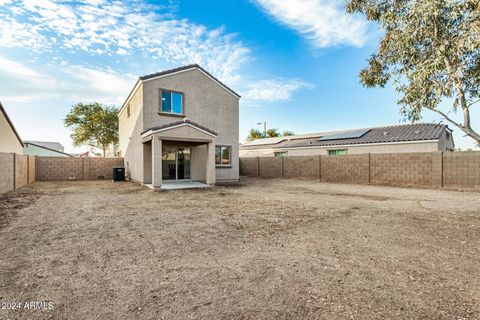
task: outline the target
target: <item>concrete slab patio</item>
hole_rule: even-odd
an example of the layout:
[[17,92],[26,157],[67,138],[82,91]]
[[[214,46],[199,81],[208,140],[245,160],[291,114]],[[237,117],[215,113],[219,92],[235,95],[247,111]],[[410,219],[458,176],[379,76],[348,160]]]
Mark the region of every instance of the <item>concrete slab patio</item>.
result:
[[[164,182],[161,187],[159,191],[169,191],[187,189],[199,189],[212,187],[210,185],[198,182],[192,181],[172,181],[170,182]],[[152,184],[145,184],[145,186],[153,190],[154,189]]]
[[36,183],[0,197],[0,303],[43,300],[53,303],[53,310],[0,310],[1,319],[293,319],[480,319],[480,198],[478,193],[458,192],[319,183],[314,181],[246,179],[240,186],[156,192],[132,183],[86,182]]

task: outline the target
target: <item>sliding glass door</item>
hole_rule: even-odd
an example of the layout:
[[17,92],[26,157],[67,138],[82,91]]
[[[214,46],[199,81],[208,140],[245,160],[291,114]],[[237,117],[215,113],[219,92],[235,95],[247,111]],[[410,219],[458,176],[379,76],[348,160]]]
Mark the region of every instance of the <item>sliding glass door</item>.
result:
[[191,160],[191,155],[190,148],[164,146],[162,152],[162,176],[163,180],[187,180],[191,178],[190,172]]

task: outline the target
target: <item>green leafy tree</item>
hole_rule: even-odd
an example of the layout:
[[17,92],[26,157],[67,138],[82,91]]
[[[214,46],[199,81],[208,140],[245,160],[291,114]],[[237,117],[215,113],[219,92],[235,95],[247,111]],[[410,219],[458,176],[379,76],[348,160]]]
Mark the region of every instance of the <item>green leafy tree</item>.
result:
[[[384,87],[390,79],[400,95],[401,114],[407,119],[413,122],[421,119],[423,109],[427,109],[437,113],[449,122],[456,126],[480,145],[480,134],[472,128],[470,114],[471,107],[480,100],[480,0],[451,0],[447,1],[433,0],[426,1],[414,0],[347,0],[347,12],[365,14],[368,20],[377,22],[385,32],[377,50],[369,59],[368,67],[360,72],[361,83],[368,87]],[[442,110],[440,106],[446,103],[450,106]],[[461,111],[461,117],[456,116],[457,111]]]
[[280,135],[279,130],[277,129],[271,128],[273,129],[268,129],[266,132],[266,137],[279,137]]
[[280,134],[279,130],[277,129],[268,129],[266,133],[266,134],[263,132],[259,130],[253,128],[249,130],[249,135],[247,138],[248,141],[252,141],[257,139],[274,137],[289,136],[294,135],[293,131],[288,130],[282,131],[284,132]]
[[247,138],[248,141],[252,141],[258,139],[265,138],[265,134],[259,130],[252,128],[251,128],[249,132],[249,134]]
[[95,102],[87,104],[79,103],[73,106],[69,113],[66,116],[64,120],[64,125],[72,129],[71,137],[75,146],[86,145],[95,148],[100,148],[103,152],[103,156],[105,158],[109,145],[118,143],[118,115],[117,117],[118,108],[114,106],[107,106]]

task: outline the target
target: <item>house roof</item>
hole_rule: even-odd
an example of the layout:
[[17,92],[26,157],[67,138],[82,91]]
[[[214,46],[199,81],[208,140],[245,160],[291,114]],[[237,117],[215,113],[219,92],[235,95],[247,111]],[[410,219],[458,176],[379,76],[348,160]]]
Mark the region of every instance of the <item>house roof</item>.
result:
[[24,143],[30,143],[38,146],[42,146],[47,148],[52,149],[63,152],[64,148],[63,145],[58,142],[39,141],[32,141],[28,140],[30,141],[24,141]]
[[425,123],[416,124],[398,125],[359,129],[338,131],[331,132],[315,133],[304,135],[275,138],[259,139],[243,144],[240,148],[245,150],[258,149],[297,148],[359,144],[389,143],[402,142],[408,142],[432,140],[438,140],[445,131],[450,129],[445,125]]
[[233,90],[219,80],[207,71],[197,64],[191,64],[184,66],[180,67],[159,72],[147,75],[141,76],[138,79],[135,85],[130,92],[122,106],[118,112],[118,114],[122,113],[132,96],[137,90],[139,86],[142,82],[152,80],[156,78],[190,70],[197,69],[203,73],[221,86],[230,93],[238,98],[242,97]]
[[18,140],[22,146],[22,147],[24,146],[23,142],[20,137],[13,124],[8,115],[1,102],[0,103],[0,110],[4,115],[4,116],[12,130],[16,136]]
[[201,65],[195,64],[192,64],[188,65],[172,69],[159,72],[139,77],[141,78],[139,79],[143,81],[175,73],[192,69],[198,69],[200,70],[219,84],[225,88],[225,89],[233,94],[239,98],[240,98],[240,95],[223,83],[200,66]]
[[169,128],[179,126],[184,124],[188,124],[199,129],[207,132],[213,135],[217,136],[216,132],[210,129],[199,124],[188,119],[184,119],[184,120],[177,121],[170,123],[158,126],[152,127],[142,132],[141,135],[142,135],[150,131],[155,131]]
[[49,148],[45,146],[41,145],[31,142],[25,141],[25,145],[32,145],[46,150],[54,152],[65,155],[70,157],[74,157],[73,155],[57,150]]

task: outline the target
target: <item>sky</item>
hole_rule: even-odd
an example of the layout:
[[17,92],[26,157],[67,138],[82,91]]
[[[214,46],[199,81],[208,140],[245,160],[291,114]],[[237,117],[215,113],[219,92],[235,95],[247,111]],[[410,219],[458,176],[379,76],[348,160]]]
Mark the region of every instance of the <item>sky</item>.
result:
[[[120,106],[140,76],[193,63],[197,63],[240,94],[240,142],[244,142],[250,128],[263,129],[257,123],[266,122],[268,128],[304,133],[398,124],[402,119],[396,102],[399,98],[392,87],[370,89],[360,85],[358,74],[376,48],[382,33],[375,24],[366,21],[362,16],[345,14],[343,0],[234,0],[224,1],[196,0],[172,1],[42,0],[0,0],[0,99],[23,140],[57,141],[63,144],[67,152],[82,152],[86,147],[73,148],[69,129],[63,126],[63,119],[73,104],[95,102]],[[474,148],[474,143],[451,124],[457,148]],[[422,122],[441,122],[438,115],[425,111]],[[472,114],[473,125],[480,116],[479,107]],[[452,116],[461,121],[461,114]]]

